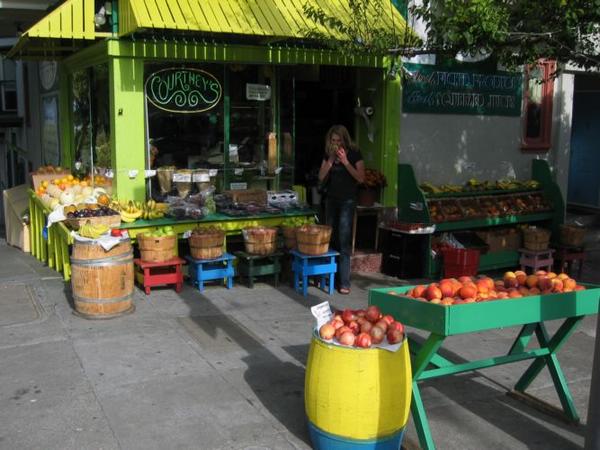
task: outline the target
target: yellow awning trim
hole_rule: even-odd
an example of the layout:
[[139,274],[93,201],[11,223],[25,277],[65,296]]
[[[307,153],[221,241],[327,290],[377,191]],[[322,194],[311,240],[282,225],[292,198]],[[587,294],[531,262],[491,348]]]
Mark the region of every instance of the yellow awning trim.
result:
[[[318,0],[120,0],[119,5],[120,36],[147,30],[155,29],[186,31],[220,34],[251,36],[279,39],[304,39],[307,30],[316,30],[336,39],[345,38],[334,31],[322,26],[307,18],[303,10],[303,4],[313,5],[326,13],[343,21],[350,20],[349,0],[332,0],[328,1]],[[368,13],[372,16],[377,15],[381,29],[395,30],[400,33],[404,31],[406,23],[401,14],[391,3],[382,13],[373,9]]]
[[20,37],[18,42],[9,52],[8,57],[29,56],[55,56],[70,47],[58,44],[58,40],[62,39],[71,40],[94,40],[99,37],[103,37],[107,34],[96,32],[94,20],[94,0],[68,0],[30,28]]

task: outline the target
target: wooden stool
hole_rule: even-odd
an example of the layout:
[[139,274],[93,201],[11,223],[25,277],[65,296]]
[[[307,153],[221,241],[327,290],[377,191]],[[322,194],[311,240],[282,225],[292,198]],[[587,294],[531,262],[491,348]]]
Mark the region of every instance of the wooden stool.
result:
[[334,289],[334,277],[337,270],[337,264],[334,258],[340,254],[336,251],[329,251],[321,255],[309,255],[301,253],[296,250],[289,251],[293,256],[292,269],[294,276],[294,287],[295,291],[300,292],[301,287],[303,296],[307,296],[308,280],[309,276],[320,276],[319,287],[325,291],[326,286],[326,279],[328,276],[328,293],[332,296]]
[[277,288],[279,281],[279,276],[281,269],[280,257],[284,255],[282,252],[278,252],[268,255],[256,255],[247,253],[243,251],[239,251],[234,253],[238,260],[237,270],[239,277],[244,276],[248,278],[248,284],[249,288],[253,288],[254,284],[254,277],[266,275],[274,275],[274,283]]
[[557,273],[564,272],[570,275],[573,268],[573,263],[578,262],[579,265],[577,277],[580,278],[582,274],[583,265],[585,260],[585,251],[584,246],[578,247],[560,244],[555,244],[555,260]]
[[175,284],[175,290],[179,293],[182,289],[183,279],[182,264],[186,264],[184,260],[178,257],[162,262],[146,262],[139,259],[134,259],[134,263],[136,268],[135,275],[136,280],[142,285],[145,291],[146,295],[149,295],[152,287],[171,284]]
[[233,287],[234,268],[233,265],[234,256],[228,253],[224,253],[221,257],[212,259],[195,259],[188,255],[185,259],[190,263],[189,270],[190,280],[193,285],[197,286],[201,293],[204,289],[204,282],[211,280],[224,280],[228,290]]
[[521,270],[526,272],[526,268],[531,268],[533,273],[541,269],[549,272],[552,271],[553,261],[554,263],[553,256],[554,249],[549,249],[537,251],[521,248],[519,251],[521,255],[520,260]]

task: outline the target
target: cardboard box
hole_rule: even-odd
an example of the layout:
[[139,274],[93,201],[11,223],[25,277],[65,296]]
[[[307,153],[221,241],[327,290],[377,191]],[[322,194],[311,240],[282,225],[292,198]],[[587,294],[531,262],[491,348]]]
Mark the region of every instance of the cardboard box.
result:
[[21,185],[14,188],[5,190],[3,192],[6,239],[8,244],[19,248],[26,252],[30,252],[29,226],[22,221],[21,217],[23,212],[27,210],[29,202],[28,189],[28,185]]
[[71,174],[71,172],[67,170],[59,173],[47,173],[41,174],[31,173],[31,185],[35,191],[40,187],[43,181],[47,181],[50,182],[55,179],[65,177]]
[[489,247],[489,252],[493,252],[514,250],[518,250],[522,245],[522,237],[520,232],[515,229],[501,229],[499,230],[494,230],[478,231],[477,234]]
[[232,198],[233,201],[237,203],[247,203],[254,202],[260,205],[267,205],[267,191],[260,189],[249,189],[245,190],[227,190],[222,193]]

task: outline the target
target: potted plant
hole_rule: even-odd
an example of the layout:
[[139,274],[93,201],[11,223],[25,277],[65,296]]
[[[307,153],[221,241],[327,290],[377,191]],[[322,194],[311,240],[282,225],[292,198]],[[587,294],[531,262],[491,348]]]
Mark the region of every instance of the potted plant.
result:
[[378,170],[366,168],[365,171],[365,181],[360,185],[358,195],[358,205],[363,206],[372,206],[375,202],[379,201],[381,190],[382,189],[387,186],[387,181],[384,174]]

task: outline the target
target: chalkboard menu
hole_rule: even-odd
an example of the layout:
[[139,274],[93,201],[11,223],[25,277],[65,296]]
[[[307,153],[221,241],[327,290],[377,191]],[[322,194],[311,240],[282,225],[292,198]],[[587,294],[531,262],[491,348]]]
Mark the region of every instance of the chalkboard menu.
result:
[[403,112],[411,113],[488,115],[509,116],[520,116],[522,108],[522,87],[523,81],[522,74],[518,73],[496,71],[492,73],[470,68],[464,64],[451,67],[407,63],[404,66],[407,71],[403,81]]
[[192,68],[166,68],[150,74],[146,81],[145,87],[147,99],[159,109],[175,113],[195,113],[209,110],[218,104],[222,96],[222,86],[217,78],[204,70]]

